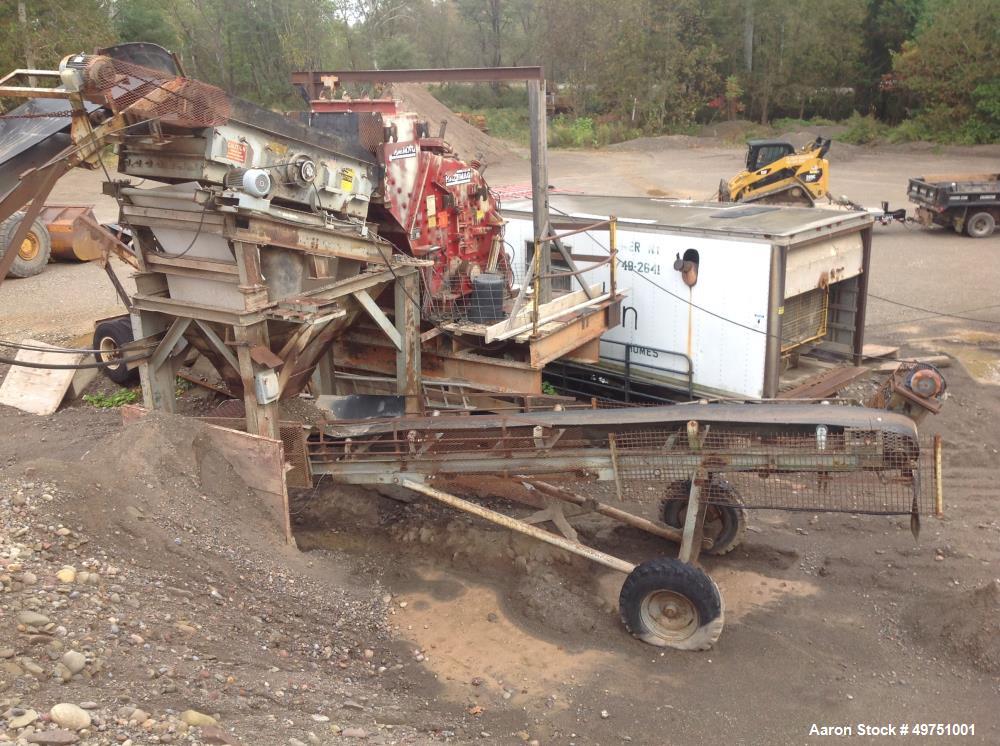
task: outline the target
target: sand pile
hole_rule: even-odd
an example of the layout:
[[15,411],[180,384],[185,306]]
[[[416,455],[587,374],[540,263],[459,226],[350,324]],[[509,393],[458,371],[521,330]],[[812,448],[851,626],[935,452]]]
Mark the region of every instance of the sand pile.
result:
[[490,136],[459,118],[453,111],[434,97],[422,84],[394,84],[390,94],[403,102],[405,110],[414,111],[429,120],[431,135],[437,135],[441,121],[447,122],[445,139],[464,160],[478,159],[488,165],[518,157],[507,143]]
[[979,669],[989,673],[1000,673],[1000,579],[994,579],[982,587],[935,601],[922,601],[912,617],[914,627],[919,637],[929,644],[962,656]]

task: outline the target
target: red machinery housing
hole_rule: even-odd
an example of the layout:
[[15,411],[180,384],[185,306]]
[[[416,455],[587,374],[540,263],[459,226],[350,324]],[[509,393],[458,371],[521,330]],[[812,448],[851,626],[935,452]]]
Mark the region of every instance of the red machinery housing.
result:
[[[503,248],[503,224],[497,201],[484,179],[479,161],[464,162],[442,138],[429,136],[428,123],[412,112],[400,112],[396,101],[389,99],[319,100],[311,102],[314,124],[322,127],[326,115],[357,115],[359,137],[378,157],[384,172],[381,188],[373,196],[368,218],[380,225],[380,233],[401,250],[414,256],[434,260],[434,265],[425,271],[425,311],[454,315],[460,312],[473,290],[473,278],[486,273],[501,275],[508,292],[513,283],[510,261]],[[372,120],[377,117],[381,126],[376,128]]]

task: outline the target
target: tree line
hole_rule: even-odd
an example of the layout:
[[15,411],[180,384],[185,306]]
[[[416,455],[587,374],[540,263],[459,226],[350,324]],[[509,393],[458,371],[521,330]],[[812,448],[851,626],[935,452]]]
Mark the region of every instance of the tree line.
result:
[[549,83],[578,115],[617,121],[647,132],[667,131],[711,120],[741,118],[765,123],[777,117],[842,119],[855,111],[894,126],[902,122],[922,137],[968,142],[1000,142],[1000,3],[996,0],[16,0],[0,8],[0,28],[11,29],[0,40],[0,61],[6,69],[27,65],[53,66],[63,54],[117,41],[155,41],[179,53],[189,74],[266,105],[285,108],[300,105],[287,84],[291,70],[473,66],[543,64]]

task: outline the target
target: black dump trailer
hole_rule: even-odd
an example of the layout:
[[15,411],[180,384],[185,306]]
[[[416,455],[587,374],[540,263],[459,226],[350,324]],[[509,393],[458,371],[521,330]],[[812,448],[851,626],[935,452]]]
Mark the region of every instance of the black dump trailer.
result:
[[937,225],[945,227],[953,227],[955,231],[976,238],[986,238],[992,236],[996,227],[1000,224],[1000,174],[966,174],[934,175],[909,179],[908,196],[910,201],[917,204],[916,221],[925,226]]

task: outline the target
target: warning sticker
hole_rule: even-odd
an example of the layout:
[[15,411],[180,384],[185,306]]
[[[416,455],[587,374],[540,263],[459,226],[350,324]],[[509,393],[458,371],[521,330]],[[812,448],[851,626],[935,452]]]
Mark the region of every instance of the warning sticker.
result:
[[445,181],[446,187],[456,186],[464,184],[470,183],[472,179],[472,169],[467,168],[458,170],[446,176]]
[[395,149],[391,153],[389,159],[390,161],[394,161],[407,158],[415,157],[417,153],[417,145],[412,143]]
[[353,190],[354,180],[354,170],[351,168],[344,168],[341,172],[341,190],[345,192],[349,192]]
[[238,141],[228,140],[226,144],[226,158],[242,163],[245,163],[247,158],[247,145]]

